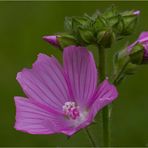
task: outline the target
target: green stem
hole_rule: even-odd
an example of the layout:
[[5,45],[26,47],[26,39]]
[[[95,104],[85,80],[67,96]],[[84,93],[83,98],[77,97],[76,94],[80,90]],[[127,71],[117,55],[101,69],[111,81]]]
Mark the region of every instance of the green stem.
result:
[[86,126],[85,130],[91,143],[93,147],[97,147],[93,138],[88,128]]
[[[104,146],[108,146],[106,147],[110,146],[110,108],[111,107],[107,106],[102,110],[102,115],[103,131],[103,140]],[[99,46],[99,50],[98,48],[99,54],[99,66],[100,78],[100,82],[101,82],[105,79],[106,75],[106,50],[103,48]]]
[[105,49],[99,46],[98,48],[100,49],[98,49],[99,53],[99,68],[100,78],[100,82],[101,82],[105,79],[106,75],[106,53]]

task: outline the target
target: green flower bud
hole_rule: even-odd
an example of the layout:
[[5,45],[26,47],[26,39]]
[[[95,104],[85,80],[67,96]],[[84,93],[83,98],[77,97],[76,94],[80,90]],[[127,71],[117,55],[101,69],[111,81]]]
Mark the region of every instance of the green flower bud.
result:
[[88,44],[92,44],[95,40],[93,33],[90,31],[89,30],[79,29],[80,36],[83,42]]
[[115,36],[114,32],[113,32],[110,30],[103,30],[105,31],[100,31],[97,36],[97,43],[103,46],[105,47],[103,48],[110,48],[112,44],[115,40]]
[[130,61],[134,64],[138,64],[136,65],[142,64],[144,55],[144,48],[141,44],[137,44],[134,46],[129,50],[127,51],[129,51]]
[[107,23],[105,19],[106,18],[104,18],[100,16],[95,20],[95,21],[93,25],[93,29],[96,33],[97,32],[101,30],[105,29],[106,25],[107,27]]
[[90,21],[88,17],[84,16],[82,17],[66,17],[65,20],[64,24],[65,28],[65,30],[70,32],[73,33],[78,33],[79,28],[87,29],[89,26]]
[[106,10],[103,14],[103,17],[107,19],[111,18],[118,15],[118,11],[115,5],[112,5],[111,7]]
[[[139,14],[141,13],[138,11],[126,11],[120,14],[120,16],[119,27],[118,25],[119,33],[122,35],[130,35],[134,30],[136,26],[138,19]],[[136,12],[138,12],[140,13],[138,13]]]

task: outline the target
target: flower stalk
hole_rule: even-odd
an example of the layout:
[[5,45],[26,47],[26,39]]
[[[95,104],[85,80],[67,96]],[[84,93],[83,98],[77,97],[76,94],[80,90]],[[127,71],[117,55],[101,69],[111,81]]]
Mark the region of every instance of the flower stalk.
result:
[[[110,108],[111,107],[107,106],[102,110],[102,115],[103,131],[103,142],[104,146],[110,146]],[[101,83],[106,77],[106,52],[105,48],[101,47],[103,46],[98,46],[99,58],[99,64],[100,78]]]
[[93,147],[97,147],[97,146],[94,139],[93,138],[93,137],[90,132],[88,128],[86,126],[85,130],[91,143]]

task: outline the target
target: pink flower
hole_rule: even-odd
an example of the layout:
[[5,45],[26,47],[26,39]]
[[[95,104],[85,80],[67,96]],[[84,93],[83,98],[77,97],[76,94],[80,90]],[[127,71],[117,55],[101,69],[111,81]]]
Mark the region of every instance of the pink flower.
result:
[[144,51],[143,57],[143,61],[148,61],[148,32],[142,32],[137,40],[132,44],[128,47],[128,52],[130,53],[132,49],[135,45],[139,43],[140,44],[143,46],[143,51],[144,49],[143,53]]
[[51,35],[53,36],[43,36],[43,39],[50,44],[56,47],[59,47],[59,42],[58,44],[57,36],[55,35]]
[[43,54],[39,54],[37,61],[33,64],[32,69],[24,69],[17,74],[17,79],[24,91],[27,97],[15,97],[16,111],[16,118],[15,129],[32,134],[44,134],[63,133],[67,135],[71,135],[83,128],[89,125],[93,120],[98,111],[99,111],[105,106],[111,103],[118,95],[117,91],[114,85],[110,84],[106,78],[97,88],[97,71],[93,56],[87,49],[83,47],[69,46],[64,49],[63,56],[63,66],[59,63],[55,57],[49,57]]

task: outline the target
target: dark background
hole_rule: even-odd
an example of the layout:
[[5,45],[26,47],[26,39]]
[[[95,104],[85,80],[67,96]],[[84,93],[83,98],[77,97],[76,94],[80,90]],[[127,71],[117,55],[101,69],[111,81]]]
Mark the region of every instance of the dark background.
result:
[[[86,12],[91,15],[96,9],[103,11],[112,4],[116,4],[120,11],[125,10],[133,9],[141,11],[141,16],[137,28],[132,36],[115,44],[112,49],[108,51],[108,70],[110,74],[112,62],[112,53],[124,47],[125,42],[132,43],[138,36],[141,31],[146,31],[148,28],[148,2],[136,2],[132,1],[120,2],[80,2],[76,1],[74,2],[0,2],[0,146],[43,146],[90,146],[87,136],[83,130],[67,140],[66,136],[61,134],[57,135],[31,135],[17,131],[13,128],[15,120],[15,107],[13,97],[18,95],[22,96],[24,95],[16,80],[16,73],[24,67],[31,67],[31,65],[35,60],[38,53],[54,54],[57,58],[61,59],[61,55],[60,52],[49,45],[42,40],[42,36],[48,34],[52,34],[56,32],[60,32],[64,31],[63,22],[65,16],[79,16]],[[127,78],[119,87],[120,96],[117,101],[113,103],[112,122],[112,146],[148,146],[148,66],[141,66],[137,71],[135,75]],[[97,142],[101,144],[101,124],[99,122],[95,125],[91,125],[90,129],[94,136]],[[95,56],[96,60],[97,56]]]

